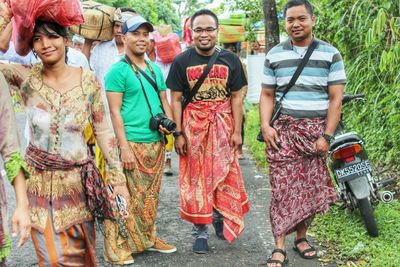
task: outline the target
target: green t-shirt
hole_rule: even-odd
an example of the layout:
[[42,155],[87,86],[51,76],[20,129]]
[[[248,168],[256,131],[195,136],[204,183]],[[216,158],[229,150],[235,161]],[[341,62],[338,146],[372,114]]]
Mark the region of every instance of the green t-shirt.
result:
[[[157,142],[163,137],[158,131],[154,131],[149,128],[151,114],[141,87],[140,81],[139,81],[130,65],[125,62],[119,61],[111,66],[111,67],[105,78],[105,87],[107,91],[124,93],[121,108],[121,115],[123,119],[126,136],[128,141],[143,143]],[[153,86],[140,73],[142,82],[150,104],[154,116],[155,115],[162,112],[160,100]],[[166,91],[166,85],[160,68],[152,62],[149,62],[156,76],[157,84],[159,91]],[[146,68],[145,72],[151,79],[152,77],[149,68]]]

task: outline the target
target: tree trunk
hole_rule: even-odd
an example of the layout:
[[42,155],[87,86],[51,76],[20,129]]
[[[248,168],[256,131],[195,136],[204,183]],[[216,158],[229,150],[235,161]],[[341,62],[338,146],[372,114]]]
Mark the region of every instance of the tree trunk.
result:
[[276,9],[276,4],[275,0],[263,0],[264,23],[265,27],[265,53],[266,53],[272,48],[280,42],[279,39],[279,26]]

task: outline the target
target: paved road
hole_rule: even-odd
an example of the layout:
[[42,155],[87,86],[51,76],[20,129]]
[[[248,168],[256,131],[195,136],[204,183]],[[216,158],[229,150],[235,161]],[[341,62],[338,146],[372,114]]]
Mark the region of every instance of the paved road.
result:
[[[266,266],[266,261],[273,248],[273,242],[268,213],[268,209],[270,194],[270,187],[267,179],[255,166],[253,160],[249,157],[241,162],[242,170],[251,204],[251,210],[246,217],[245,222],[246,228],[237,241],[230,245],[223,241],[216,238],[213,227],[208,228],[212,234],[209,242],[210,252],[204,255],[199,255],[192,252],[192,245],[193,239],[190,234],[191,230],[191,225],[179,218],[179,203],[178,186],[176,173],[177,167],[177,157],[173,158],[175,176],[164,177],[162,182],[157,224],[158,233],[160,237],[177,246],[178,252],[167,255],[154,252],[146,252],[135,256],[135,263],[129,266],[229,266]],[[13,250],[8,260],[8,266],[16,267],[37,266],[37,258],[31,241],[22,248]],[[291,248],[293,243],[293,234],[287,239],[287,244],[290,266],[314,267],[321,266],[317,260],[305,260],[296,255]],[[102,235],[98,231],[97,236],[97,255],[99,266],[112,266],[103,261]],[[15,206],[15,201],[11,187],[7,184],[7,188],[11,212]],[[24,114],[17,114],[18,128],[22,131],[24,124]],[[16,240],[13,240],[13,247],[16,247]]]

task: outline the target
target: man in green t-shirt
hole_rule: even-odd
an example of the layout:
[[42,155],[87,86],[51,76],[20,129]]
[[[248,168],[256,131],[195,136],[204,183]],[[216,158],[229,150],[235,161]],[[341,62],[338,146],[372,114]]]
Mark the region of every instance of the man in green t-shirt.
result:
[[[176,251],[176,247],[168,244],[157,237],[155,223],[158,205],[159,192],[164,165],[165,152],[162,134],[169,134],[171,130],[165,124],[149,127],[152,117],[165,113],[166,117],[172,118],[172,113],[166,95],[166,85],[160,68],[152,62],[145,60],[145,53],[150,41],[149,32],[153,31],[153,26],[140,16],[134,16],[126,21],[123,25],[122,32],[126,55],[111,67],[105,78],[105,86],[113,124],[121,152],[121,160],[124,167],[132,202],[130,214],[134,220],[127,220],[127,229],[130,233],[125,245],[116,247],[118,237],[113,235],[105,240],[106,260],[117,264],[134,261],[131,254],[147,250],[165,253],[171,253]],[[118,226],[110,223],[106,227],[107,234]],[[168,121],[168,126],[175,123]]]

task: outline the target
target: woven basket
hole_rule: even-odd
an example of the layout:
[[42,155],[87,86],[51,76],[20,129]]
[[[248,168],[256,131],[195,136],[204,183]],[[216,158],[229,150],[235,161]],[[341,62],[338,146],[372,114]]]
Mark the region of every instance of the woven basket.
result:
[[245,37],[245,27],[241,26],[240,26],[220,25],[218,38],[220,43],[231,43],[240,42],[244,41]]
[[113,39],[114,36],[113,29],[115,8],[108,6],[92,1],[87,1],[82,3],[83,8],[84,12],[83,11],[84,19],[84,23],[80,25],[70,27],[70,31],[74,33],[82,36],[88,39],[98,40],[105,41]]

